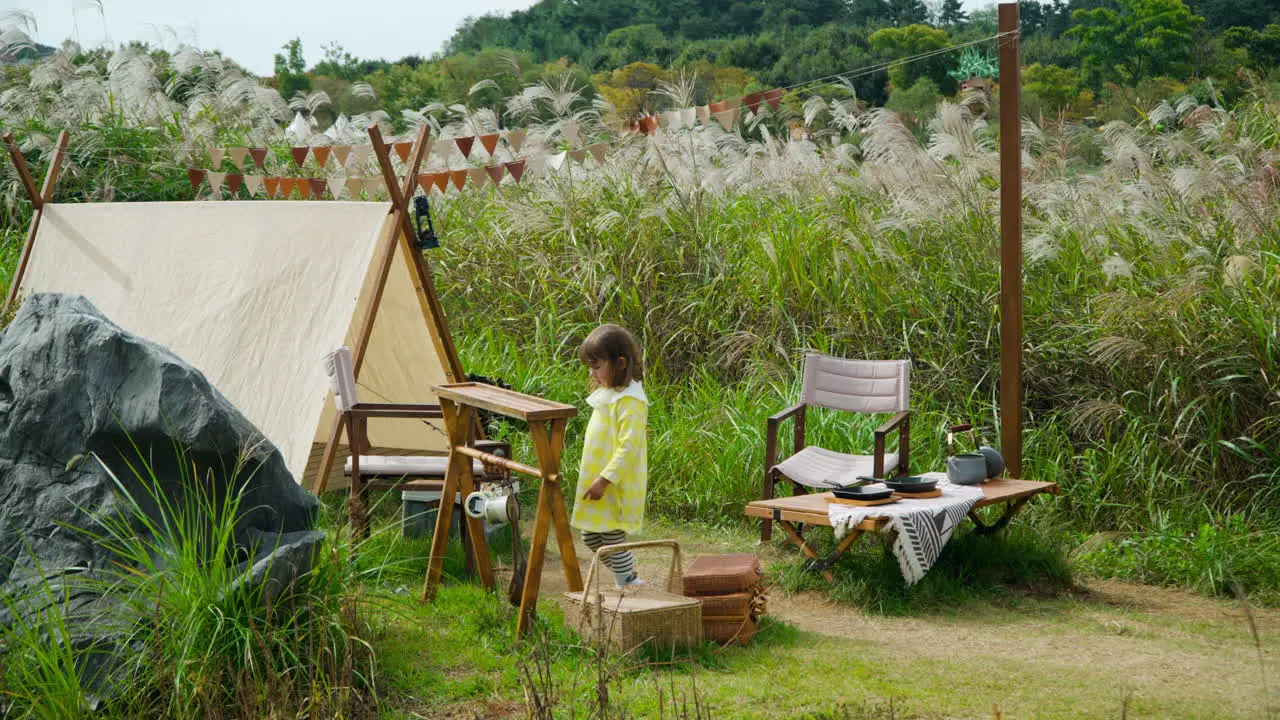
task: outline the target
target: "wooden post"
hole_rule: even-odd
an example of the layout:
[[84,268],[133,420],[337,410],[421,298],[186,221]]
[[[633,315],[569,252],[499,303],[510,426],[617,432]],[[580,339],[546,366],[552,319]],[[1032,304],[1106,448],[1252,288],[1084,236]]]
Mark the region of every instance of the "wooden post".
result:
[[1001,229],[1000,411],[1001,427],[1001,450],[1006,462],[1008,477],[1021,477],[1022,441],[1022,217],[1020,118],[1021,82],[1019,48],[1019,7],[1017,3],[1002,0],[998,7],[998,47],[1000,107]]
[[45,206],[52,198],[69,138],[69,134],[65,130],[60,132],[40,193],[36,195],[34,183],[27,165],[16,144],[11,133],[5,133],[4,142],[33,204],[34,210],[29,230],[18,265],[15,271],[3,310],[4,315],[9,312],[17,298],[21,282],[28,264]]

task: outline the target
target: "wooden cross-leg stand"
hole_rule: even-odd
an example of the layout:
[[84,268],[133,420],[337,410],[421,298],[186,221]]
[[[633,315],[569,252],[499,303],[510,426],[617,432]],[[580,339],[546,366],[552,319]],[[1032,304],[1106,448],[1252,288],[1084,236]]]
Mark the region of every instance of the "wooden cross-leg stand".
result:
[[[535,613],[548,535],[554,526],[566,581],[570,591],[582,591],[583,583],[573,543],[561,487],[560,465],[567,420],[578,413],[575,407],[479,383],[459,383],[433,387],[439,398],[450,440],[450,451],[441,506],[460,491],[464,497],[473,490],[472,463],[475,459],[540,479],[540,484],[531,545],[523,587],[516,633],[518,638],[527,630]],[[477,407],[527,422],[538,463],[535,467],[479,450],[475,446],[475,411]],[[449,529],[449,518],[441,512],[436,523],[423,592],[424,601],[433,599],[440,580]],[[481,520],[467,517],[468,535],[471,540],[480,576],[486,588],[493,587],[492,574]]]
[[[474,411],[472,407],[458,404],[442,397],[440,403],[449,436],[451,450],[433,536],[424,591],[424,600],[432,599],[441,576],[453,512],[455,494],[460,494],[464,500],[475,488],[471,458],[461,454],[457,449],[470,446],[474,441]],[[459,533],[465,533],[473,553],[477,575],[486,589],[492,589],[494,584],[490,557],[481,519],[472,517],[464,512],[463,516],[465,527]]]

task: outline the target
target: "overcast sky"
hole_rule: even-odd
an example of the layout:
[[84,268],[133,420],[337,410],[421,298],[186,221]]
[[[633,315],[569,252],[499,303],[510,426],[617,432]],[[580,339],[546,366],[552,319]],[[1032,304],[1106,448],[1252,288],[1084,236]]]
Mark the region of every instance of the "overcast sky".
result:
[[[77,34],[82,45],[95,47],[104,41],[104,27],[113,44],[138,39],[171,48],[178,43],[172,38],[206,49],[217,49],[259,75],[273,72],[273,55],[292,37],[301,37],[309,66],[321,57],[321,46],[335,40],[356,57],[393,60],[412,54],[428,56],[440,50],[460,22],[469,15],[528,8],[535,0],[388,0],[369,2],[341,0],[99,0],[104,14],[97,11],[98,0],[0,0],[5,10],[15,7],[33,12],[37,23],[37,41],[55,46]],[[964,0],[966,8],[988,5],[993,0]]]

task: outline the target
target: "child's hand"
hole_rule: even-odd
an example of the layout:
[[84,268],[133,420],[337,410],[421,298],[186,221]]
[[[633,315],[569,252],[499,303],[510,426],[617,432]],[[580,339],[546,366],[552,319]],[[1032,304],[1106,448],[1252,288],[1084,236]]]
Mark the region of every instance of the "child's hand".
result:
[[587,490],[584,494],[584,498],[592,500],[600,500],[604,495],[610,485],[609,481],[603,477],[598,477]]

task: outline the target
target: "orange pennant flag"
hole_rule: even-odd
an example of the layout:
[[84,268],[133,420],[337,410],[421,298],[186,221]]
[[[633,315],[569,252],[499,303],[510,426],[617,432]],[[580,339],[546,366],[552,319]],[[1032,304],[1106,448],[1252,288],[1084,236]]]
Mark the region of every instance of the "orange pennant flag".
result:
[[447,192],[447,190],[449,179],[449,172],[440,172],[434,174],[434,182],[435,186],[442,194]]
[[312,188],[308,178],[297,178],[296,185],[299,195],[302,199],[307,200],[311,198]]
[[281,193],[284,199],[287,199],[291,197],[297,184],[297,179],[290,177],[284,177],[279,180]]
[[455,141],[456,145],[464,158],[469,158],[470,153],[474,142],[475,137],[466,137],[464,138],[456,138]]
[[263,180],[268,198],[275,198],[280,188],[280,178],[276,177],[268,177]]
[[466,181],[467,174],[467,170],[457,170],[449,173],[454,186],[460,191],[463,189]]
[[422,190],[424,194],[429,194],[435,179],[434,174],[426,173],[421,173],[417,175],[416,181],[418,185]]
[[496,150],[500,135],[496,133],[493,134],[483,135],[479,139],[486,152],[492,157]]
[[324,146],[319,146],[314,148],[313,149],[313,154],[318,164],[322,169],[326,166],[331,150],[331,148]]
[[518,161],[506,163],[504,167],[518,185],[525,170],[526,161],[523,159]]
[[403,163],[407,163],[412,150],[413,142],[400,142],[393,145],[395,151]]
[[307,156],[310,151],[310,147],[291,147],[290,152],[296,166],[301,167],[306,161]]

